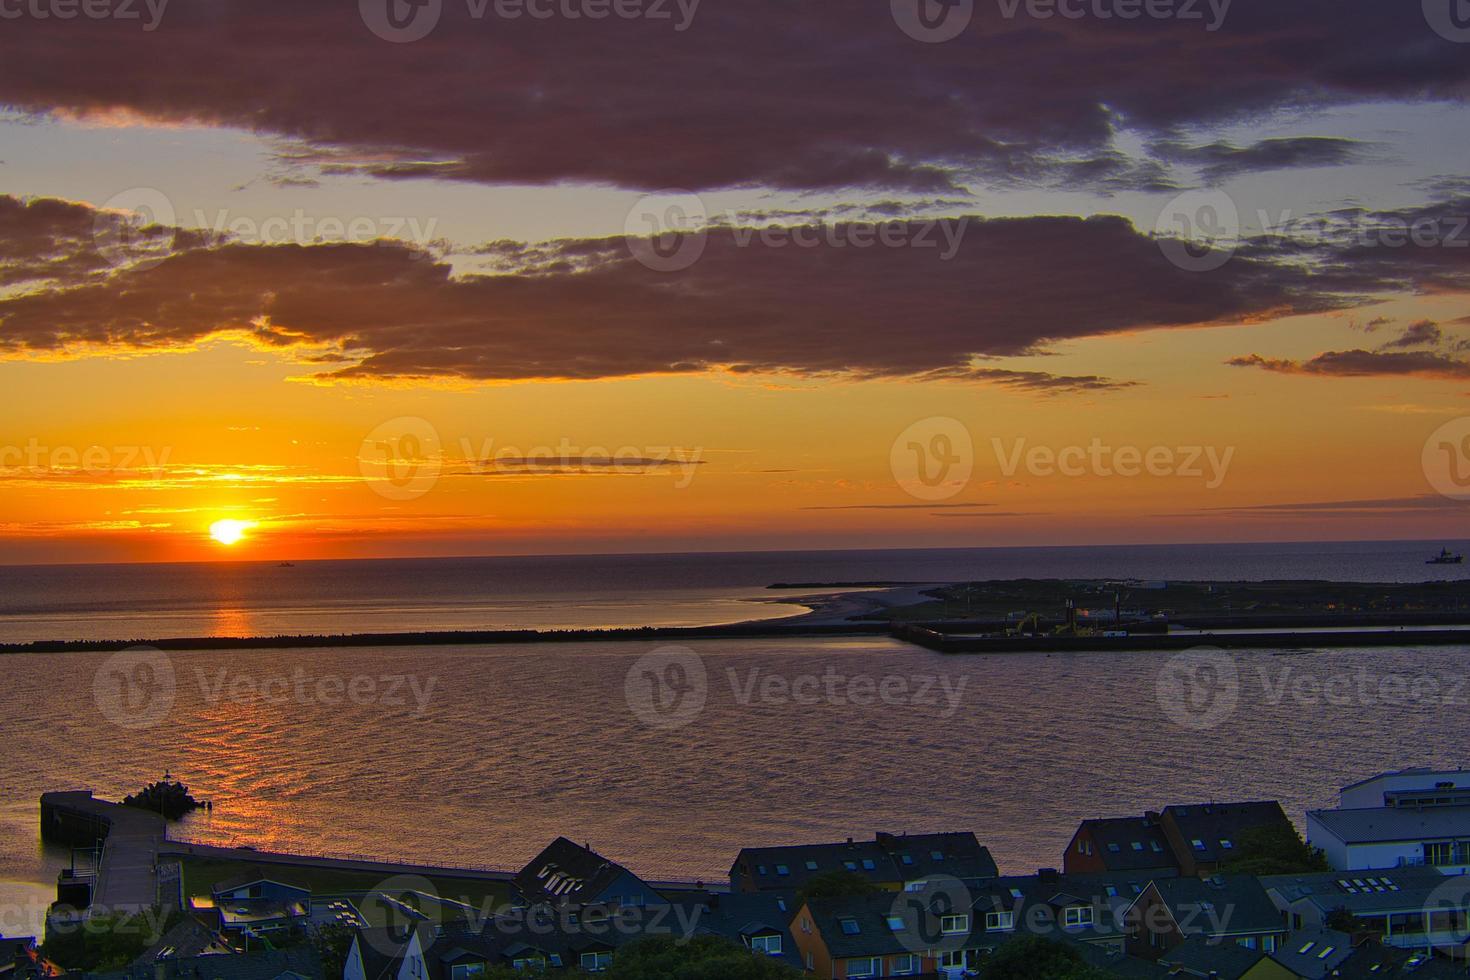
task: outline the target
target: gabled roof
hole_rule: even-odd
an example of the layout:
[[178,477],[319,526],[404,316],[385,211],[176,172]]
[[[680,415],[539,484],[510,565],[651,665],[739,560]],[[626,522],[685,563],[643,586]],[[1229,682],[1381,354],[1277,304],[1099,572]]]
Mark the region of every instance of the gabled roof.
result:
[[[908,900],[922,894],[905,892],[817,899],[808,902],[806,908],[830,955],[837,959],[870,956],[883,956],[920,952],[935,947],[933,923]],[[974,916],[967,910],[961,909],[959,913]]]
[[1185,937],[1199,934],[1214,937],[1286,932],[1282,916],[1257,877],[1246,875],[1225,875],[1204,879],[1189,877],[1157,879],[1152,883]]
[[151,947],[133,961],[133,965],[147,966],[159,959],[190,957],[201,955],[215,947],[229,947],[215,932],[191,915],[185,915],[176,925],[171,928]]
[[290,880],[260,866],[252,866],[241,873],[216,882],[211,887],[211,893],[216,896],[223,892],[237,890],[254,884],[268,882],[309,893],[311,888]]
[[1162,811],[1161,818],[1174,824],[1196,862],[1224,862],[1237,855],[1242,834],[1253,829],[1274,825],[1290,828],[1294,832],[1294,827],[1277,801],[1210,803],[1168,806]]
[[843,871],[859,875],[875,883],[913,882],[940,876],[969,880],[995,878],[999,871],[989,851],[969,832],[905,835],[879,832],[873,840],[742,848],[732,869],[732,875],[743,868],[758,888],[798,890],[812,878]]
[[164,960],[144,965],[132,965],[122,971],[85,974],[92,980],[280,980],[284,978],[314,978],[323,976],[321,964],[313,951],[305,946],[285,949],[237,954],[211,955]]
[[357,929],[355,943],[362,961],[366,980],[395,980],[409,941],[409,934],[399,928],[375,927]]
[[1218,978],[1218,980],[1240,980],[1268,956],[1259,950],[1248,949],[1230,940],[1196,935],[1189,938],[1160,957],[1159,962],[1165,966],[1182,970],[1185,976]]
[[1147,816],[1087,819],[1082,822],[1073,841],[1085,831],[1095,845],[1095,853],[1110,871],[1177,868],[1178,864],[1164,834],[1155,820]]
[[[1029,876],[1007,876],[971,889],[974,896],[972,907],[977,914],[976,929],[985,929],[985,914],[1009,912],[1014,913],[1014,930],[1021,933],[1034,932],[1054,938],[1059,936],[1081,938],[1121,937],[1127,931],[1124,914],[1152,879],[1148,876],[1112,873],[1061,875],[1053,871]],[[1065,909],[1089,906],[1093,909],[1092,924],[1067,927]]]
[[1308,929],[1295,931],[1279,944],[1277,950],[1272,955],[1272,959],[1305,980],[1323,980],[1352,955],[1354,949],[1352,936],[1343,932],[1327,929]]
[[558,837],[514,877],[513,883],[518,892],[530,903],[548,902],[554,904],[583,904],[593,902],[624,873],[631,874],[624,867],[600,855],[588,847],[578,845],[564,837]]

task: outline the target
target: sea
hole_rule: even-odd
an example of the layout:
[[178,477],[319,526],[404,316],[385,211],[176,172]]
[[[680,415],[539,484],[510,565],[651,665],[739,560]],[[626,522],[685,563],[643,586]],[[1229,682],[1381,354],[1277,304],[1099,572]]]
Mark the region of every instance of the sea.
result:
[[[1242,651],[1213,667],[1229,676],[1204,707],[1176,698],[1180,662],[1169,655],[1115,652],[948,657],[881,637],[288,649],[152,653],[151,677],[169,682],[120,711],[112,653],[7,654],[0,704],[0,935],[37,930],[69,854],[38,841],[38,796],[48,789],[86,789],[116,799],[169,771],[214,805],[172,829],[179,839],[305,853],[497,868],[518,868],[558,834],[582,841],[650,878],[720,880],[742,846],[869,837],[875,832],[974,831],[1008,874],[1057,866],[1078,820],[1208,800],[1279,799],[1298,822],[1307,808],[1333,805],[1337,787],[1385,768],[1470,764],[1470,647],[1416,647],[1408,635],[1401,646],[1374,650]],[[796,613],[769,584],[1048,578],[1409,581],[1470,578],[1470,568],[1423,564],[1444,542],[1403,542],[461,559],[206,565],[0,567],[0,641],[692,624],[740,621]]]

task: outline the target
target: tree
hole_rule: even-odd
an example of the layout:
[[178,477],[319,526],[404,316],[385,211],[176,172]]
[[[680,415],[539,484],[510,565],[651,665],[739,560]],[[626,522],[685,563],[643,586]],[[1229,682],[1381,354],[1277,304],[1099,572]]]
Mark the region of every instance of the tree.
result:
[[71,971],[102,971],[122,969],[147,950],[181,917],[177,911],[165,918],[161,910],[154,908],[141,913],[94,915],[71,922],[55,921],[49,924],[41,951],[47,959]]
[[309,940],[321,963],[324,977],[338,977],[343,974],[347,959],[356,931],[339,923],[328,923],[313,927],[310,931]]
[[619,949],[607,974],[608,980],[797,980],[802,974],[772,957],[754,952],[727,939],[706,935],[684,942],[667,936],[640,940]]
[[811,877],[798,892],[797,896],[800,903],[813,899],[838,898],[842,897],[871,895],[881,891],[870,880],[858,873],[846,870],[837,870]]
[[1233,858],[1222,866],[1222,871],[1231,874],[1263,875],[1308,873],[1332,870],[1322,851],[1307,844],[1294,828],[1286,824],[1270,824],[1242,832],[1237,842],[1237,852]]
[[1022,936],[1003,943],[996,952],[984,960],[979,971],[980,980],[1109,980],[1110,974],[1088,964],[1077,950],[1068,945],[1039,936]]
[[1324,927],[1345,933],[1352,934],[1373,928],[1370,923],[1353,915],[1345,906],[1338,906],[1329,913],[1324,919]]

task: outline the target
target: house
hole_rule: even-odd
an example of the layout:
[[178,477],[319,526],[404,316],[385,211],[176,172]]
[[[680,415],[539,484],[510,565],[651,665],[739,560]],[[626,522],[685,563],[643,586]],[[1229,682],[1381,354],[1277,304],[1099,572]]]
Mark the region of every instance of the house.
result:
[[791,927],[805,969],[817,977],[839,979],[933,975],[940,968],[975,968],[984,953],[973,935],[973,916],[967,904],[954,902],[951,895],[946,902],[930,892],[916,892],[890,893],[811,899],[802,905]]
[[1339,792],[1339,808],[1354,809],[1393,806],[1420,807],[1434,805],[1470,805],[1470,770],[1435,770],[1427,768],[1411,768],[1397,771],[1381,773],[1341,788]]
[[1274,827],[1295,833],[1295,829],[1277,801],[1256,801],[1171,805],[1158,812],[1146,812],[1143,816],[1084,820],[1069,843],[1063,858],[1063,870],[1068,874],[1110,872],[1160,873],[1170,871],[1195,878],[1215,874],[1238,855],[1242,837],[1256,830]]
[[1159,826],[1184,876],[1206,876],[1214,874],[1237,855],[1242,837],[1249,832],[1274,827],[1296,834],[1295,828],[1277,801],[1234,802],[1167,806],[1158,816]]
[[363,928],[357,932],[344,974],[351,980],[470,980],[500,966],[529,971],[576,968],[589,972],[606,971],[626,944],[650,937],[692,938],[711,935],[745,948],[752,956],[773,957],[797,969],[801,961],[784,912],[771,895],[707,895],[704,902],[647,905],[561,906],[539,905],[480,921],[449,924],[435,930],[424,923],[405,934]]
[[211,925],[227,935],[243,934],[258,935],[285,930],[304,923],[310,912],[311,890],[305,887],[257,867],[215,883],[207,900],[192,899],[191,906],[196,915],[209,919]]
[[123,970],[79,975],[79,980],[315,980],[324,976],[321,964],[314,951],[307,946],[295,946],[287,949],[166,959],[147,964],[134,964]]
[[1043,869],[1033,876],[1005,876],[974,890],[975,935],[981,948],[992,949],[1010,935],[1031,934],[1105,947],[1116,952],[1123,952],[1127,936],[1127,910],[1152,879],[1129,874],[1063,875],[1051,869]]
[[310,903],[311,889],[267,872],[263,868],[254,867],[241,874],[216,882],[211,889],[211,896],[216,905],[227,902],[241,906],[267,904],[286,905]]
[[1063,871],[1068,874],[1115,872],[1137,872],[1145,874],[1160,872],[1178,873],[1179,864],[1159,824],[1157,814],[1147,814],[1141,817],[1108,818],[1084,820],[1069,843],[1063,859]]
[[179,922],[165,932],[159,940],[133,961],[133,965],[144,966],[163,960],[212,955],[227,955],[237,952],[223,936],[191,915],[184,915]]
[[860,875],[879,888],[894,891],[936,880],[978,881],[995,878],[999,871],[987,848],[981,846],[972,832],[909,835],[878,833],[872,841],[849,839],[842,843],[743,848],[729,871],[733,891],[799,891],[810,879],[840,871]]
[[1259,948],[1248,948],[1225,939],[1195,934],[1159,957],[1158,963],[1167,969],[1169,976],[1187,978],[1208,978],[1212,980],[1296,980],[1295,975]]
[[1453,874],[1470,873],[1470,771],[1413,769],[1380,774],[1341,789],[1338,808],[1307,811],[1306,826],[1308,840],[1323,851],[1332,867],[1339,871],[1369,871],[1428,865]]
[[542,904],[554,906],[605,905],[611,904],[635,906],[658,904],[664,901],[658,892],[629,870],[592,850],[590,846],[578,845],[564,837],[558,837],[514,877],[513,886],[527,906]]
[[344,964],[344,980],[394,980],[398,975],[409,940],[409,931],[396,927],[373,926],[360,928],[356,930]]
[[1289,970],[1292,976],[1306,980],[1322,980],[1336,975],[1335,971],[1352,956],[1356,946],[1354,937],[1347,933],[1331,929],[1314,928],[1294,931],[1281,942],[1272,957],[1277,963]]
[[1187,877],[1153,879],[1126,911],[1128,931],[1127,950],[1131,955],[1157,960],[1191,937],[1202,936],[1215,941],[1227,941],[1267,953],[1274,952],[1286,929],[1282,913],[1254,875],[1219,875],[1206,879]]
[[1333,980],[1465,980],[1470,974],[1463,962],[1458,963],[1419,951],[1410,951],[1369,942],[1359,944],[1350,956],[1331,973]]
[[1341,872],[1267,876],[1260,879],[1274,905],[1284,913],[1292,930],[1324,928],[1332,917],[1352,916],[1357,931],[1370,932],[1385,945],[1411,949],[1463,949],[1470,935],[1470,876],[1447,876],[1432,868],[1405,868],[1389,873],[1351,875]]

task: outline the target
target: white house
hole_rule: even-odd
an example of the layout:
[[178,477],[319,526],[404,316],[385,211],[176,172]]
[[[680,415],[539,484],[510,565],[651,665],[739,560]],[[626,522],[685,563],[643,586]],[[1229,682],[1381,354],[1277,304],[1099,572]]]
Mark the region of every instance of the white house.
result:
[[1322,849],[1330,865],[1338,871],[1360,871],[1429,866],[1451,875],[1470,872],[1470,770],[1440,771],[1413,769],[1378,775],[1341,789],[1339,808],[1306,812],[1306,836],[1311,845]]

